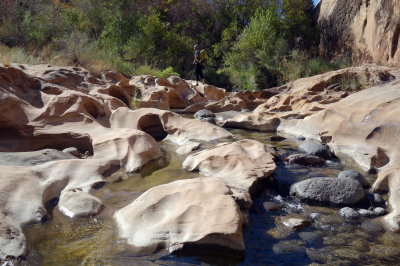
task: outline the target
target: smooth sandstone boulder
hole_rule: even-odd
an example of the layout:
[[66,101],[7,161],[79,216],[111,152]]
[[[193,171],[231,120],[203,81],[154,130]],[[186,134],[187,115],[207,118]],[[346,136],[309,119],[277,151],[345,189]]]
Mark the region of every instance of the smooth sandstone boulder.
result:
[[358,203],[364,198],[365,194],[364,190],[359,182],[355,180],[351,179],[327,178],[311,178],[297,183],[291,186],[290,190],[290,194],[292,197],[296,197],[303,201],[307,201],[313,203],[325,204],[344,205],[353,205]]
[[190,141],[213,141],[219,139],[232,138],[232,134],[225,130],[219,127],[206,122],[197,120],[184,118],[172,112],[160,110],[152,108],[143,108],[133,111],[126,108],[119,108],[118,110],[114,111],[110,119],[111,127],[114,128],[128,128],[141,130],[160,140],[166,137],[171,141],[179,145],[182,145]]
[[[226,120],[222,126],[226,127],[241,128],[269,132],[281,131],[285,126],[293,120],[304,119],[327,108],[330,104],[335,103],[348,96],[349,92],[345,91],[340,84],[344,84],[352,81],[360,83],[367,88],[393,80],[394,76],[390,73],[395,70],[387,67],[369,66],[363,67],[353,67],[329,72],[311,77],[299,79],[289,83],[285,86],[280,88],[280,93],[270,98],[264,103],[260,105],[251,113],[239,114]],[[322,142],[326,142],[325,138]]]
[[219,249],[232,252],[244,253],[244,247],[242,232],[242,216],[238,207],[230,195],[231,191],[220,178],[198,178],[196,179],[176,181],[172,183],[151,188],[130,204],[115,213],[114,217],[118,225],[120,237],[126,239],[128,244],[138,248],[153,251],[160,247],[167,249],[170,253],[194,249],[204,253],[209,253]]
[[222,178],[228,187],[232,189],[233,195],[240,205],[245,208],[249,208],[252,202],[250,195],[255,193],[258,189],[260,181],[270,176],[275,171],[276,167],[274,160],[276,154],[272,148],[254,140],[242,140],[233,143],[229,143],[221,145],[213,149],[205,150],[189,155],[183,163],[182,168],[188,171],[198,171],[205,176],[216,176]]

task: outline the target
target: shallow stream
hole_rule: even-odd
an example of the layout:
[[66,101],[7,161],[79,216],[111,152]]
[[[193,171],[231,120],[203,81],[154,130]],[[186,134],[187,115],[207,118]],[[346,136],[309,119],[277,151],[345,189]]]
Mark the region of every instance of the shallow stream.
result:
[[[225,257],[179,257],[162,252],[150,255],[134,255],[124,243],[116,237],[117,229],[112,219],[113,212],[127,205],[151,187],[181,179],[196,178],[200,174],[181,171],[181,165],[185,157],[175,154],[176,146],[163,140],[160,144],[166,152],[166,158],[145,168],[141,174],[127,175],[121,172],[116,172],[108,179],[109,183],[94,192],[106,205],[104,211],[96,217],[71,219],[63,215],[56,206],[51,219],[47,223],[29,226],[25,231],[31,250],[27,259],[28,265],[150,265],[225,264],[260,265],[272,264],[291,265],[306,265],[314,263],[345,265],[374,264],[396,264],[400,259],[400,236],[389,232],[385,233],[377,223],[371,223],[374,219],[368,218],[352,223],[346,222],[337,215],[340,208],[315,206],[300,203],[287,195],[291,183],[314,177],[336,177],[341,170],[353,168],[345,162],[331,161],[325,167],[308,167],[293,165],[289,166],[279,160],[277,164],[278,168],[274,175],[275,182],[254,200],[254,204],[250,211],[250,220],[243,230],[246,249],[243,261],[229,260]],[[279,154],[283,156],[297,151],[301,142],[292,136],[285,136],[286,140],[279,142],[266,141],[269,134],[239,130],[231,130],[237,139],[252,139],[275,146]],[[310,226],[300,231],[290,231],[281,223],[281,216],[299,214],[313,220]],[[278,212],[265,212],[263,202],[279,202],[283,209]],[[371,185],[375,177],[366,175]]]

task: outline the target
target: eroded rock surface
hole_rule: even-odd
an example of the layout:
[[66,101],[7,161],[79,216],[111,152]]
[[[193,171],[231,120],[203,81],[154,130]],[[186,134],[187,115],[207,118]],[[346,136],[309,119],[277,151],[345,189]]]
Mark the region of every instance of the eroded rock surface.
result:
[[354,67],[330,72],[312,77],[300,79],[292,82],[281,88],[281,93],[270,98],[264,103],[258,106],[253,112],[249,113],[238,114],[232,118],[227,119],[223,125],[224,127],[241,128],[260,131],[273,132],[277,131],[283,122],[295,119],[303,119],[322,110],[325,110],[330,104],[335,103],[348,96],[349,92],[346,91],[347,83],[355,82],[360,84],[359,87],[369,87],[384,83],[394,79],[394,77],[390,72],[391,68],[372,66],[365,67]]
[[322,54],[330,56],[341,56],[346,54],[351,56],[353,62],[358,63],[366,62],[387,65],[400,66],[400,49],[399,45],[400,23],[398,19],[392,19],[400,17],[400,3],[395,0],[373,0],[369,1],[347,0],[320,0],[317,6],[318,23],[321,29],[321,43],[320,47]]
[[176,181],[172,183],[151,188],[133,202],[124,208],[116,212],[115,217],[119,227],[119,235],[131,245],[138,248],[154,251],[161,246],[171,253],[193,249],[200,250],[200,253],[211,253],[219,250],[242,253],[244,252],[244,245],[242,235],[242,216],[239,208],[230,195],[231,191],[220,178],[198,178],[196,179]]
[[233,191],[233,195],[242,207],[248,208],[251,204],[251,200],[250,195],[257,191],[257,187],[260,181],[268,177],[275,171],[276,167],[274,160],[276,154],[272,148],[254,140],[243,140],[232,143],[228,143],[217,147],[213,149],[201,151],[188,156],[182,165],[183,169],[189,171],[199,171],[201,175],[210,176],[216,176],[222,178],[228,187]]

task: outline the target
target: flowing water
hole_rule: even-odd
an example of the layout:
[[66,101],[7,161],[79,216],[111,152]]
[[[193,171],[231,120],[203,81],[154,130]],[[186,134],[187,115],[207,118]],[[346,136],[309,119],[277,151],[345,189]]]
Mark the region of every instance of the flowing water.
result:
[[[219,264],[266,265],[272,264],[289,265],[304,265],[315,263],[344,265],[373,264],[395,264],[400,258],[400,238],[397,234],[385,233],[379,225],[372,223],[373,219],[366,218],[359,222],[347,223],[338,216],[339,208],[312,206],[301,203],[288,197],[288,189],[292,183],[312,177],[333,177],[350,166],[338,161],[328,161],[327,166],[315,167],[289,166],[282,162],[277,162],[278,168],[274,175],[275,182],[254,200],[254,204],[250,211],[250,220],[243,230],[246,252],[243,260],[229,260],[225,257],[179,257],[162,252],[150,255],[133,254],[123,242],[116,237],[117,229],[112,219],[113,212],[127,205],[151,187],[181,179],[196,178],[199,174],[182,171],[181,165],[185,157],[177,155],[174,151],[177,147],[167,141],[159,142],[167,154],[164,159],[145,168],[141,174],[128,175],[117,171],[108,179],[108,183],[93,194],[101,199],[107,206],[100,215],[94,217],[71,219],[63,215],[56,207],[53,212],[51,220],[46,223],[29,226],[25,231],[31,251],[27,259],[28,265],[164,265]],[[281,142],[270,142],[266,140],[271,134],[238,130],[231,130],[237,139],[252,139],[275,146],[281,156],[296,152],[301,141],[292,136]],[[312,225],[298,232],[289,230],[281,223],[281,216],[299,214],[313,220]],[[266,212],[262,204],[267,201],[280,203],[283,208],[278,212]],[[367,176],[368,182],[373,183],[373,176]]]

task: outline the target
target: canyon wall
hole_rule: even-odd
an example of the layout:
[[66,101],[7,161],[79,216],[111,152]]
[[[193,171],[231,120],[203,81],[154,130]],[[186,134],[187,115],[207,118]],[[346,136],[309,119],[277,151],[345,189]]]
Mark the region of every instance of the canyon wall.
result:
[[400,48],[399,44],[400,28],[400,2],[396,0],[320,0],[316,7],[316,13],[321,32],[321,36],[320,51],[322,55],[329,57],[335,57],[343,55],[350,57],[354,64],[371,63],[375,63],[381,65],[400,66]]

